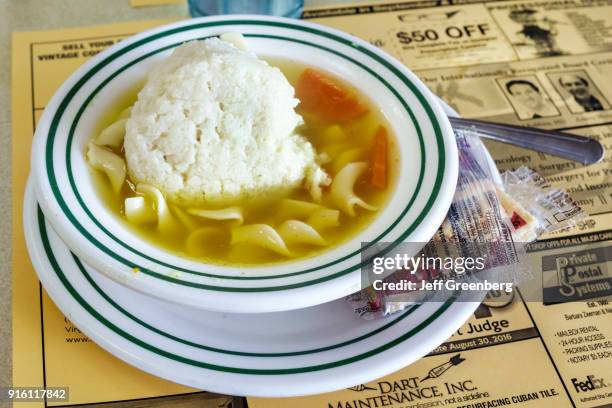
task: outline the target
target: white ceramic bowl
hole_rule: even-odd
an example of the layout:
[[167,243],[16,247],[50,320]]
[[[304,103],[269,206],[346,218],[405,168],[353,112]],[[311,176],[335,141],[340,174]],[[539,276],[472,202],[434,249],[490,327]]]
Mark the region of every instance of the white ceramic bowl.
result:
[[[72,251],[87,263],[114,280],[141,292],[174,302],[211,310],[234,312],[265,312],[296,309],[336,299],[358,290],[360,286],[361,242],[427,242],[446,216],[455,189],[458,167],[457,153],[453,133],[447,118],[437,101],[417,77],[391,56],[363,41],[340,31],[297,20],[256,16],[222,16],[189,20],[157,28],[126,39],[93,58],[73,74],[58,90],[48,105],[37,127],[32,152],[32,171],[36,194],[46,218]],[[228,31],[240,32],[247,37],[250,48],[261,56],[291,59],[331,72],[345,79],[367,95],[382,109],[398,139],[401,158],[398,186],[387,205],[372,224],[351,241],[315,257],[266,267],[227,267],[196,262],[174,255],[144,241],[126,228],[103,204],[92,182],[84,155],[85,149],[103,112],[133,84],[142,80],[153,66],[172,52],[173,48],[187,41],[215,36]],[[140,273],[132,272],[138,266]]]
[[27,189],[24,205],[24,233],[32,263],[45,290],[64,315],[89,338],[115,356],[142,370],[177,383],[222,394],[273,397],[281,397],[323,393],[374,381],[409,365],[449,338],[469,317],[480,303],[449,299],[445,302],[427,302],[383,318],[367,320],[353,312],[343,299],[304,309],[273,313],[247,314],[210,312],[173,304],[138,293],[107,278],[75,257],[45,220],[38,207],[30,184]]

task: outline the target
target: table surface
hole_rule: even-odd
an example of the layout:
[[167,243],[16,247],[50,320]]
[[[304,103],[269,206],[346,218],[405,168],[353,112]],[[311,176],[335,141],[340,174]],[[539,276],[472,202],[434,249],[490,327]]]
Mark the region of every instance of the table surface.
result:
[[[188,14],[186,5],[175,5],[135,8],[129,6],[128,0],[52,0],[38,1],[16,0],[0,0],[0,41],[5,45],[0,47],[0,110],[0,192],[0,218],[8,221],[0,231],[0,309],[2,314],[0,318],[0,386],[11,385],[12,370],[11,359],[12,348],[11,331],[11,229],[12,216],[11,171],[11,122],[10,85],[11,53],[11,32],[16,31],[28,31],[52,29],[127,21],[166,18],[187,18]],[[338,4],[343,1],[317,0],[307,0],[306,5]],[[181,407],[197,406],[198,401],[185,400]],[[356,0],[349,3],[363,2],[368,0]]]

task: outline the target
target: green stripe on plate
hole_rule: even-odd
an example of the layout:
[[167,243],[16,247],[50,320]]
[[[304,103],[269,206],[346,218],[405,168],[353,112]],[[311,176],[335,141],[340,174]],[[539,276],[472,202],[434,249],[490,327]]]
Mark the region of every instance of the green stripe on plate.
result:
[[264,353],[246,352],[231,350],[225,350],[193,342],[173,335],[159,329],[145,322],[133,315],[111,299],[93,280],[80,260],[76,255],[72,254],[73,259],[80,271],[89,283],[98,293],[102,297],[117,310],[138,324],[160,335],[189,346],[219,353],[234,355],[254,357],[285,357],[312,354],[332,350],[356,343],[378,334],[395,325],[400,322],[422,306],[422,304],[414,305],[394,319],[390,319],[389,323],[367,333],[352,339],[335,344],[314,349],[290,352],[278,353]]
[[442,315],[456,300],[456,296],[447,300],[438,309],[412,329],[383,345],[363,353],[347,358],[332,362],[311,366],[277,369],[261,369],[230,367],[205,362],[181,356],[159,348],[146,342],[122,329],[107,319],[85,300],[71,284],[59,265],[51,247],[48,236],[43,213],[38,206],[37,211],[37,219],[40,236],[48,260],[61,283],[77,303],[88,313],[107,328],[124,339],[140,347],[161,357],[167,358],[177,362],[197,367],[217,371],[251,375],[289,375],[326,370],[357,362],[388,350],[400,344],[419,333]]

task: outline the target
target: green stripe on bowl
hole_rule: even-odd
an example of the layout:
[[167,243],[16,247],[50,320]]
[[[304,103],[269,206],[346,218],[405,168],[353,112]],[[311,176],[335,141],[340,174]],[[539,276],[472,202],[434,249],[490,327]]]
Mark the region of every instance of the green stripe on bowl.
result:
[[[96,219],[86,206],[78,190],[71,164],[71,146],[80,117],[91,101],[104,86],[123,71],[140,61],[160,52],[181,45],[177,43],[162,48],[140,57],[125,65],[107,78],[88,96],[77,113],[70,129],[66,151],[66,164],[71,187],[81,207],[95,224],[108,236],[125,248],[136,254],[161,266],[172,268],[178,271],[200,276],[233,280],[251,280],[274,279],[299,275],[316,271],[334,265],[352,257],[379,241],[397,225],[409,210],[415,201],[422,184],[424,173],[424,166],[426,159],[426,153],[420,127],[407,103],[401,97],[398,92],[376,73],[357,61],[330,49],[308,42],[285,37],[266,35],[247,35],[247,37],[256,37],[280,39],[284,41],[295,42],[325,50],[348,60],[366,70],[384,84],[400,101],[410,116],[417,131],[422,159],[416,189],[407,205],[398,218],[381,234],[373,241],[365,245],[360,249],[326,264],[305,270],[291,273],[252,277],[246,276],[232,276],[218,275],[190,270],[159,261],[131,247],[112,234]],[[158,274],[139,265],[124,262],[120,256],[109,250],[91,236],[91,241],[106,253],[130,268],[137,267],[144,272],[157,277]],[[365,260],[351,269],[343,271],[347,273],[368,264],[369,260]],[[410,228],[404,234],[411,233]],[[389,247],[387,251],[393,248]]]
[[[78,304],[88,313],[100,323],[110,330],[124,339],[142,348],[159,356],[181,363],[201,368],[217,371],[253,375],[289,375],[326,370],[350,364],[373,356],[390,349],[400,344],[419,333],[436,320],[455,302],[456,296],[445,301],[438,309],[412,329],[383,345],[351,357],[332,362],[310,366],[278,369],[261,369],[230,367],[205,362],[181,356],[159,348],[146,342],[115,325],[107,319],[83,298],[73,286],[63,272],[54,254],[49,241],[43,213],[38,206],[37,213],[37,219],[40,236],[46,256],[54,272],[64,287]],[[118,308],[119,311],[123,313],[123,308]],[[409,312],[397,319],[407,316]],[[131,315],[124,313],[130,319]]]
[[[244,292],[259,292],[283,290],[317,284],[349,273],[361,267],[363,262],[327,276],[294,284],[265,287],[245,288],[200,284],[183,280],[157,273],[134,263],[116,254],[96,240],[77,220],[64,201],[58,187],[52,159],[53,145],[60,119],[71,100],[78,91],[94,74],[119,56],[150,41],[178,32],[218,25],[248,24],[273,25],[299,30],[313,32],[350,46],[367,55],[386,67],[411,89],[422,105],[431,121],[435,133],[439,157],[436,178],[432,192],[423,210],[415,220],[400,236],[393,244],[388,246],[383,253],[391,250],[418,226],[431,208],[440,190],[445,162],[444,143],[439,124],[426,100],[416,87],[395,67],[374,53],[340,37],[308,27],[294,26],[283,23],[244,20],[203,23],[173,29],[142,39],[119,50],[105,59],[85,74],[69,91],[56,112],[51,124],[47,141],[46,156],[47,173],[54,196],[64,213],[79,232],[94,245],[106,254],[130,268],[137,267],[145,274],[177,284],[210,290]],[[98,222],[85,205],[77,189],[71,167],[71,146],[78,121],[89,102],[104,86],[125,69],[142,60],[162,51],[180,45],[176,43],[151,52],[132,61],[105,79],[86,100],[79,110],[71,126],[66,149],[66,161],[70,183],[76,197],[84,211],[97,226],[114,241],[133,253],[160,265],[177,271],[209,277],[231,280],[258,280],[283,278],[312,272],[338,263],[358,254],[359,250],[327,264],[305,270],[280,275],[251,277],[218,275],[190,270],[161,262],[138,251],[123,242],[113,235]],[[394,89],[376,73],[362,64],[335,51],[306,41],[277,36],[263,35],[250,35],[298,42],[322,49],[340,56],[363,68],[383,83],[400,101],[412,119],[418,135],[422,159],[417,189],[398,219],[373,242],[380,241],[405,215],[412,205],[421,187],[426,159],[423,139],[420,127],[408,105]]]

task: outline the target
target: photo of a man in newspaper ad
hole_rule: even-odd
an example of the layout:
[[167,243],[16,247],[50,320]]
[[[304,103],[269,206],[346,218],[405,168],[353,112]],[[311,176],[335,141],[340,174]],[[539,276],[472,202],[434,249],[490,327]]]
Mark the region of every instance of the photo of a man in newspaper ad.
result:
[[498,82],[502,88],[502,92],[506,95],[516,114],[520,120],[524,120],[541,118],[559,116],[559,112],[535,75],[525,77],[514,77],[498,79]]
[[572,71],[559,73],[551,73],[547,75],[562,97],[569,111],[574,114],[589,112],[609,110],[610,104],[599,90],[594,81],[585,70]]

